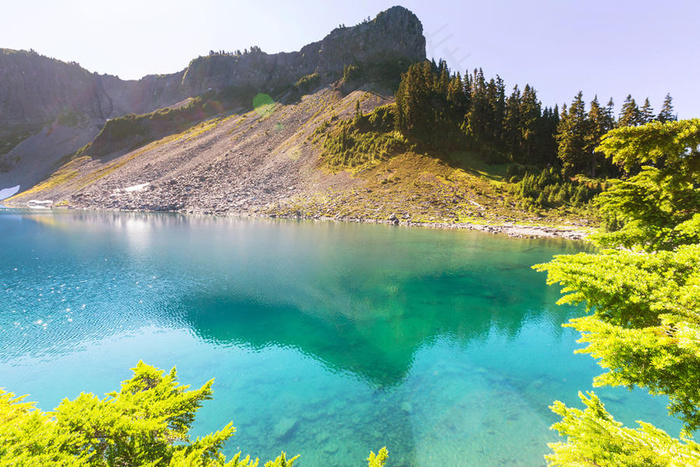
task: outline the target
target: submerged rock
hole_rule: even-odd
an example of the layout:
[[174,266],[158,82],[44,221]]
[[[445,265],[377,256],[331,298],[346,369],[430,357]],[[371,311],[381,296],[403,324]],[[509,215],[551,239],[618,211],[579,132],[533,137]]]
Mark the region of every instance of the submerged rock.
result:
[[293,435],[297,428],[298,424],[298,420],[288,417],[284,417],[278,421],[274,428],[273,433],[276,439],[281,441],[289,438]]

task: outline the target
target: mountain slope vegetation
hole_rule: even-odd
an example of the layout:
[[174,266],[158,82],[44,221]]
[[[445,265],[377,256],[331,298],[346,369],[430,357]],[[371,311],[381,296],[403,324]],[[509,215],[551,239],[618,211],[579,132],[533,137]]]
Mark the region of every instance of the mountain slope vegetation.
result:
[[[246,214],[304,218],[326,218],[413,224],[470,225],[523,223],[586,226],[600,223],[590,199],[611,186],[610,178],[633,174],[637,167],[617,167],[595,150],[604,134],[611,128],[675,119],[669,95],[657,117],[647,101],[641,109],[629,96],[616,120],[612,101],[601,107],[596,96],[587,108],[580,92],[569,107],[543,107],[533,86],[514,86],[509,96],[500,76],[488,79],[480,68],[463,75],[449,71],[445,62],[425,61],[425,40],[419,20],[400,6],[352,28],[339,27],[322,40],[291,54],[268,55],[256,47],[240,52],[214,52],[193,60],[181,75],[149,78],[130,85],[154,91],[147,113],[124,113],[135,94],[106,87],[112,111],[122,113],[101,123],[76,112],[61,114],[50,127],[64,132],[66,127],[81,128],[72,144],[84,139],[82,147],[47,150],[47,146],[58,147],[45,130],[18,145],[4,157],[6,174],[0,173],[0,187],[21,185],[21,192],[5,203],[23,207],[31,200],[51,200],[54,205],[82,209],[144,210],[218,214]],[[16,151],[41,138],[43,142],[20,154]],[[320,47],[319,58],[303,58]],[[48,154],[41,163],[27,164],[38,159],[38,153]],[[607,218],[607,225],[615,229],[615,220]],[[167,106],[153,107],[169,100]]]

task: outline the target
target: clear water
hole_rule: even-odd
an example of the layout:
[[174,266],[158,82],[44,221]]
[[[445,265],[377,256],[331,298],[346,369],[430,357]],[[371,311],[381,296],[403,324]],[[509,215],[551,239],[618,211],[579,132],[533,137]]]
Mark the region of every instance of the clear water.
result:
[[[557,420],[547,407],[556,399],[578,405],[577,391],[591,390],[591,379],[600,372],[591,357],[575,354],[577,335],[560,325],[582,310],[555,305],[559,290],[545,285],[545,275],[531,270],[531,264],[548,261],[555,254],[577,252],[583,245],[558,241],[512,239],[466,231],[444,231],[368,225],[188,217],[172,215],[0,211],[0,387],[29,397],[46,411],[83,391],[103,394],[116,388],[139,359],[165,369],[177,366],[181,381],[196,386],[216,377],[214,398],[200,410],[194,431],[199,436],[233,421],[238,431],[225,450],[271,459],[281,451],[302,455],[299,466],[362,465],[369,451],[388,446],[391,466],[455,466],[544,465],[545,444],[559,439],[548,427]],[[679,425],[665,416],[665,401],[633,390],[595,389],[616,417],[629,425],[642,418],[678,435]]]

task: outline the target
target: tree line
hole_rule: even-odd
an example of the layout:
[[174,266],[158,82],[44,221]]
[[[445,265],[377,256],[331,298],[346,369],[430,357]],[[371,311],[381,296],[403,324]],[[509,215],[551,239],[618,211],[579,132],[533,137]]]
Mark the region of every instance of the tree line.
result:
[[612,98],[603,106],[595,96],[587,108],[581,91],[577,94],[570,105],[547,107],[542,105],[534,88],[527,83],[522,90],[517,84],[508,96],[504,81],[497,75],[487,81],[481,68],[464,75],[450,72],[445,61],[426,61],[412,65],[402,77],[396,96],[396,127],[407,139],[429,148],[447,152],[472,151],[482,154],[488,163],[503,162],[514,162],[525,166],[546,167],[556,166],[562,168],[567,176],[585,174],[594,177],[602,175],[618,175],[617,168],[595,151],[605,133],[615,128],[642,125],[651,121],[667,122],[676,120],[671,96],[667,94],[659,113],[655,115],[648,98],[639,106],[630,94],[624,102],[617,119]]

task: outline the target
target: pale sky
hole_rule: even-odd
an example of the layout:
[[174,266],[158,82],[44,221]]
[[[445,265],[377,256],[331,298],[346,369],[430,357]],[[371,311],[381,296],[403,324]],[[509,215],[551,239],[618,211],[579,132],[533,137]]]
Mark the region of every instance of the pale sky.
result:
[[117,75],[124,79],[137,79],[147,74],[175,72],[185,68],[191,59],[214,50],[234,51],[256,45],[268,53],[298,50],[307,43],[319,40],[340,24],[354,25],[398,3],[412,10],[423,23],[429,57],[445,58],[454,72],[482,67],[487,77],[501,75],[509,92],[515,84],[534,86],[543,105],[569,103],[580,89],[588,103],[596,93],[603,104],[613,96],[618,113],[625,96],[631,93],[640,106],[648,96],[656,112],[669,91],[679,118],[700,117],[700,3],[696,0],[541,0],[419,1],[415,0],[287,1],[255,0],[39,0],[5,1],[0,16],[0,48],[32,49],[46,56],[77,62],[90,71]]

